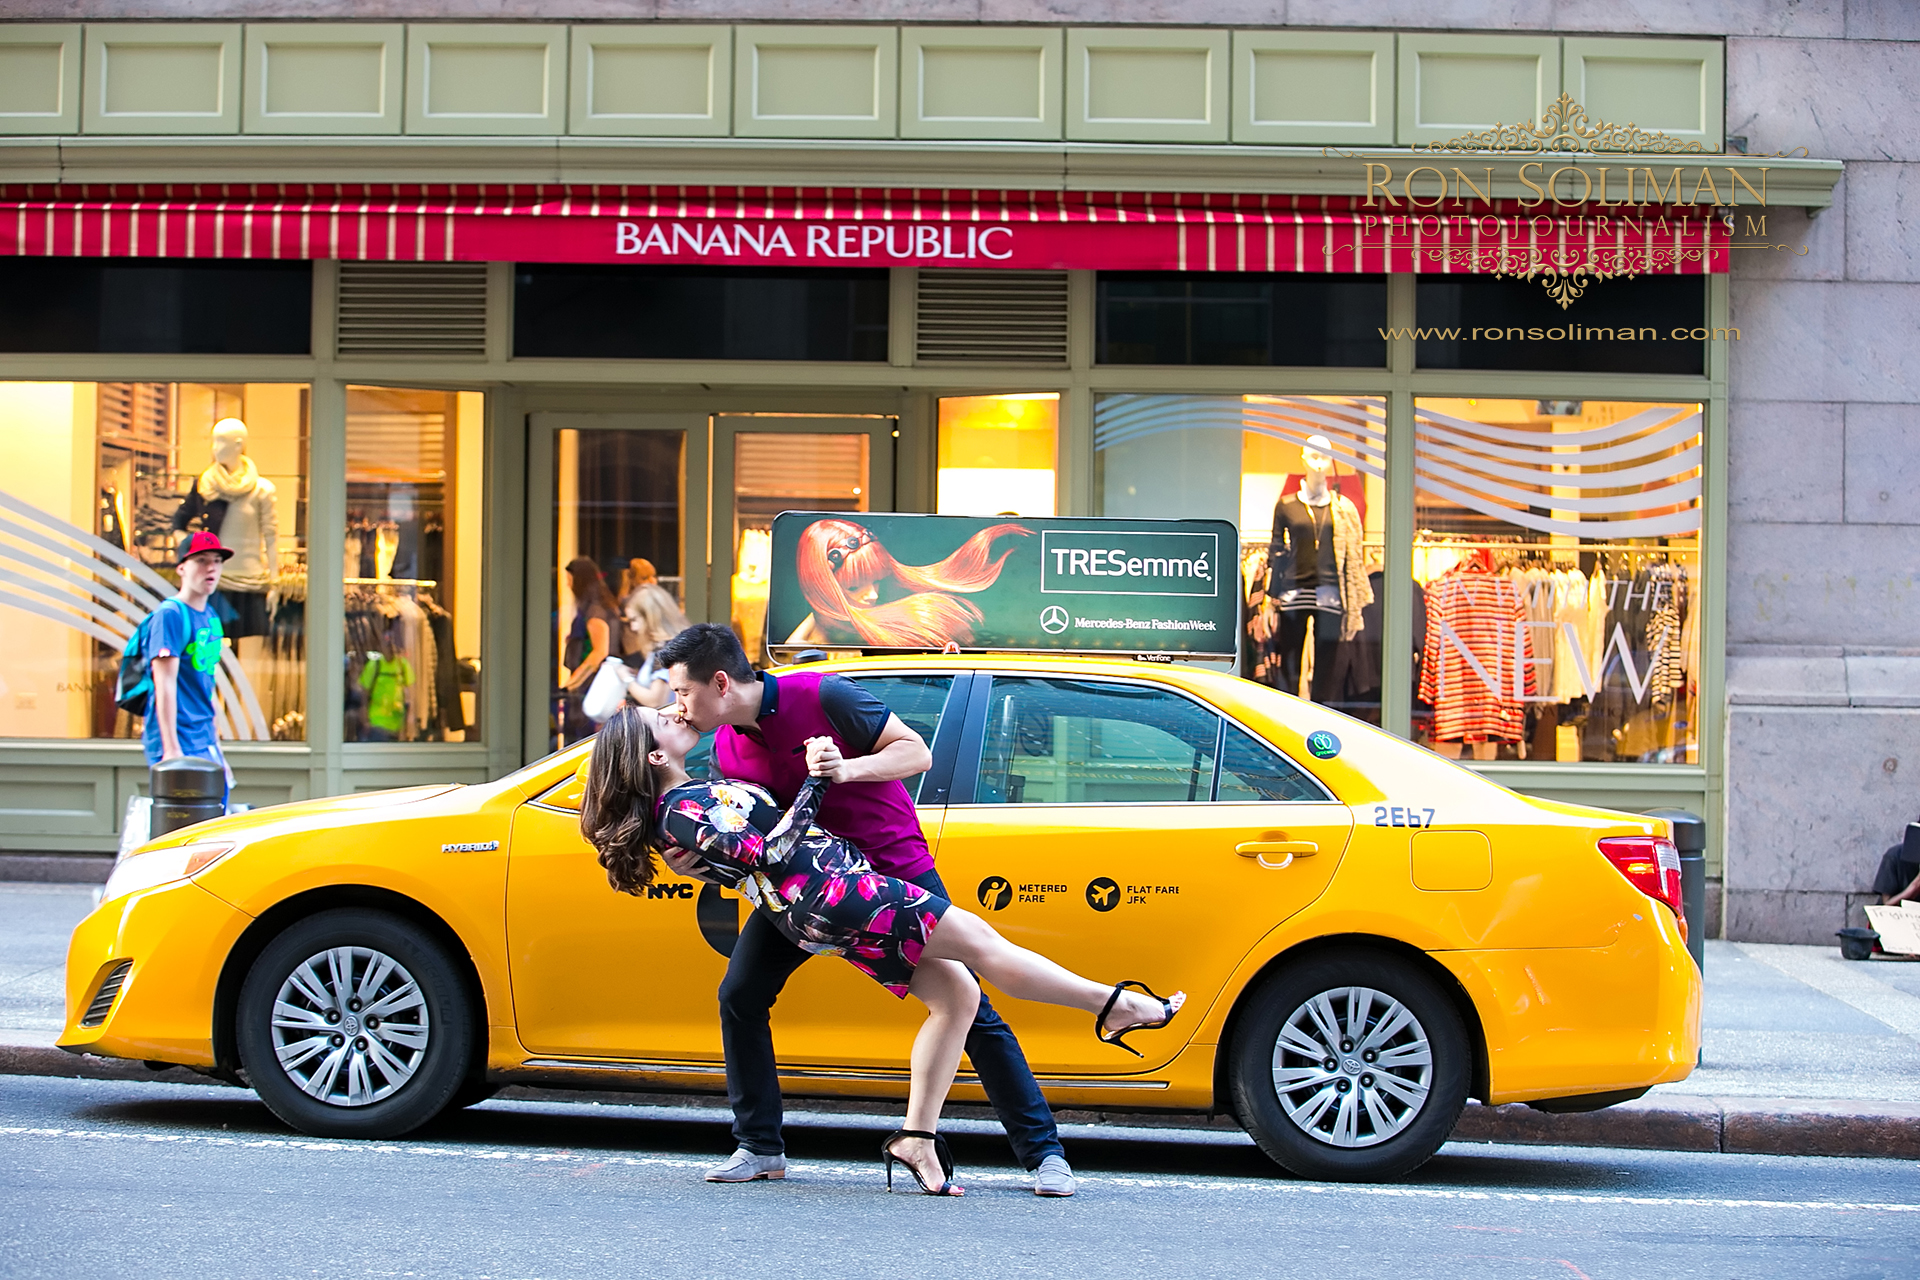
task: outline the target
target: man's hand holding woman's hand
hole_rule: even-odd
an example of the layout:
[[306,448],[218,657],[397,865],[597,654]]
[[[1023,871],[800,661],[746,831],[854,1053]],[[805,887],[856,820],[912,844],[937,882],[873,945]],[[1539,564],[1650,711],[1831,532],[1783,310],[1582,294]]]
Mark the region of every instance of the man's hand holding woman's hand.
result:
[[841,753],[831,737],[823,735],[806,740],[806,759],[809,774],[836,782],[846,781],[849,762]]
[[661,850],[661,857],[668,867],[677,874],[707,883],[717,883],[707,872],[705,864],[697,853],[674,847]]

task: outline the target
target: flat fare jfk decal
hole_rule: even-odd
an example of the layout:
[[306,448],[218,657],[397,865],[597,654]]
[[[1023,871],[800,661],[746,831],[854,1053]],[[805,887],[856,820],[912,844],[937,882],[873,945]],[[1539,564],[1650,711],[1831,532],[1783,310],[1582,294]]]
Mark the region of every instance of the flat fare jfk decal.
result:
[[780,258],[1002,260],[1013,257],[1013,229],[1008,226],[910,223],[866,224],[801,222],[790,226],[770,223],[733,222],[730,228],[719,223],[618,221],[614,226],[614,249],[617,256],[678,256],[776,259]]

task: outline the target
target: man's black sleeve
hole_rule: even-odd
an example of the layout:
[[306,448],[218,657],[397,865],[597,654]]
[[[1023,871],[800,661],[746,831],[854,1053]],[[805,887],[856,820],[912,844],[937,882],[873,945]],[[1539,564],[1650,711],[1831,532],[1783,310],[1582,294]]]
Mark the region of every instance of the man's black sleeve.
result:
[[828,675],[821,680],[818,690],[821,707],[836,733],[859,755],[869,754],[891,715],[890,709],[876,695],[844,676]]

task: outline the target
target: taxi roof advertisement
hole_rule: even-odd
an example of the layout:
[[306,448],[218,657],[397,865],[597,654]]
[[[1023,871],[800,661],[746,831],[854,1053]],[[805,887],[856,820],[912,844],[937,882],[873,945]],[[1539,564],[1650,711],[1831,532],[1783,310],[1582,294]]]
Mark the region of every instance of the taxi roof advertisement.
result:
[[810,645],[886,650],[937,650],[952,642],[967,651],[1143,652],[1229,658],[1235,653],[1239,618],[1236,529],[1229,521],[995,517],[829,512],[785,512],[774,519],[767,637],[774,649]]

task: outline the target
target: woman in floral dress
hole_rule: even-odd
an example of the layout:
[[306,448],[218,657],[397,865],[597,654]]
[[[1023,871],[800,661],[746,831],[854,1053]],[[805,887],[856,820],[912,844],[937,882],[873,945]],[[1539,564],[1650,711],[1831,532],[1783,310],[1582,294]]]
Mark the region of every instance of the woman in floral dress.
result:
[[[699,734],[670,713],[627,707],[607,722],[596,741],[588,767],[581,825],[616,891],[640,894],[655,875],[655,855],[668,847],[688,851],[702,860],[706,879],[739,891],[797,946],[816,954],[841,956],[900,998],[912,993],[930,1012],[913,1044],[907,1124],[882,1146],[891,1184],[891,1161],[899,1159],[929,1194],[961,1194],[935,1126],[953,1080],[980,994],[972,969],[1015,998],[1078,1007],[1096,1015],[1096,1035],[1137,1053],[1120,1038],[1130,1031],[1167,1025],[1184,1001],[1183,991],[1163,1000],[1137,983],[1099,985],[1008,941],[978,916],[910,883],[876,873],[860,850],[812,824],[828,781],[813,776],[784,813],[760,786],[733,780],[694,781],[685,771],[685,758]],[[819,742],[808,747],[810,767]]]

